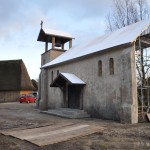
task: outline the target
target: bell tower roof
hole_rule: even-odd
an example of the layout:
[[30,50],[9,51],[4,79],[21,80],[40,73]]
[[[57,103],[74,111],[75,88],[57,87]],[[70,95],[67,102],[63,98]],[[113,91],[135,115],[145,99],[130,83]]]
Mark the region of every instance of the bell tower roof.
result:
[[[66,32],[55,30],[43,28],[43,21],[41,21],[41,28],[38,36],[37,41],[40,41],[45,43],[45,51],[42,55],[41,60],[41,65],[43,65],[51,61],[63,53],[66,52],[67,48],[66,50],[67,46],[69,49],[72,48],[72,42],[74,38],[73,38],[71,34]],[[51,46],[50,50],[49,48],[49,43]]]
[[58,40],[63,44],[71,40],[72,39],[74,39],[71,34],[66,32],[55,30],[43,28],[41,28],[37,41],[48,42],[48,43],[52,43],[52,37],[55,37],[55,40]]

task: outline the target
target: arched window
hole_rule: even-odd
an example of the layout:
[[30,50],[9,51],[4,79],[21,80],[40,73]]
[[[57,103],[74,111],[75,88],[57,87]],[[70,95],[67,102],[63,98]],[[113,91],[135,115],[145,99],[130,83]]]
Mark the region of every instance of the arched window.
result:
[[51,71],[51,82],[53,82],[53,71]]
[[57,70],[57,77],[59,74],[59,70]]
[[102,76],[102,61],[100,59],[98,62],[98,76]]
[[110,58],[109,61],[109,69],[110,75],[113,75],[114,73],[114,62],[113,58]]

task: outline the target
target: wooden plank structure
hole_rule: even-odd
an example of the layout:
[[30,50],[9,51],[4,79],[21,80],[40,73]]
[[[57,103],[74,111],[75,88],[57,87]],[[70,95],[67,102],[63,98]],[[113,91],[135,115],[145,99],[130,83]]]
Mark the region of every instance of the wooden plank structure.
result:
[[147,113],[147,117],[150,123],[150,113]]
[[83,124],[65,123],[61,123],[63,124],[56,125],[37,128],[23,130],[11,131],[6,131],[0,132],[6,135],[12,136],[18,138],[22,140],[27,140],[27,141],[39,146],[43,146],[47,145],[61,142],[69,140],[73,138],[75,138],[87,135],[94,133],[99,132],[105,129],[104,127],[99,126],[91,124]]
[[138,110],[138,120],[139,122],[143,122],[147,121],[146,118],[149,120],[149,114],[148,114],[150,110],[150,85],[149,78],[150,74],[149,67],[149,57],[150,57],[149,53],[149,49],[146,49],[150,47],[150,26],[145,30],[144,30],[137,40],[136,43],[136,56],[135,54],[136,61],[137,73],[137,78],[138,84],[137,82],[138,88],[138,105],[139,103]]

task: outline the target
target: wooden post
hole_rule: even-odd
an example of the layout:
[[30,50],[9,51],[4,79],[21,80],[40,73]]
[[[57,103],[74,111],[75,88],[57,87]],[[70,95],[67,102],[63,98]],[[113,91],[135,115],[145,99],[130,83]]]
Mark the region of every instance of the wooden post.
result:
[[62,50],[64,50],[64,42],[62,45]]
[[83,95],[84,89],[83,88],[85,87],[79,87],[81,88],[80,91],[81,89],[80,94],[80,108],[82,111],[83,107]]
[[55,45],[55,37],[52,37],[52,49],[54,49]]
[[65,88],[65,107],[68,108],[68,85],[69,87],[68,83],[66,83]]
[[45,52],[49,51],[48,50],[48,42],[46,42],[45,45]]
[[69,42],[69,48],[73,47],[72,46],[72,38]]

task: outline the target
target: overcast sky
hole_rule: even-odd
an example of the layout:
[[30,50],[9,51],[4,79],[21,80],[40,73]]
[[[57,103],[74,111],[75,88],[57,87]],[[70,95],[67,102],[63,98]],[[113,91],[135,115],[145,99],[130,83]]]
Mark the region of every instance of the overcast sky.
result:
[[112,4],[112,0],[0,0],[0,17],[1,21],[0,22],[0,60],[4,60],[23,59],[26,66],[31,79],[37,79],[40,71],[41,55],[44,51],[44,43],[36,41],[40,30],[40,23],[42,19],[44,23],[42,27],[53,29],[65,31],[71,33],[75,39],[73,41],[73,45],[78,44],[85,40],[99,36],[105,33],[105,17],[111,8]]

